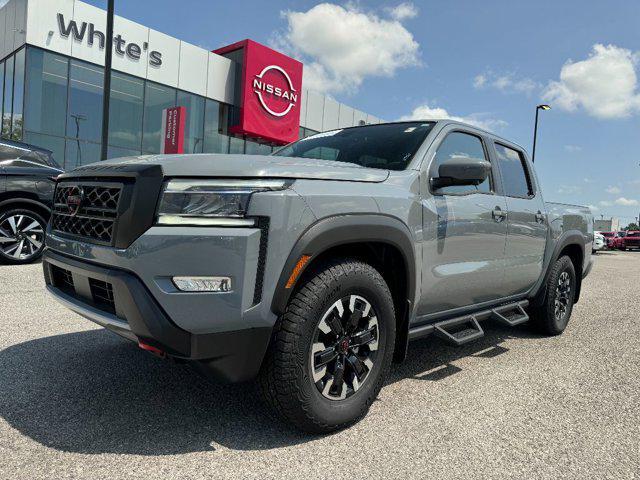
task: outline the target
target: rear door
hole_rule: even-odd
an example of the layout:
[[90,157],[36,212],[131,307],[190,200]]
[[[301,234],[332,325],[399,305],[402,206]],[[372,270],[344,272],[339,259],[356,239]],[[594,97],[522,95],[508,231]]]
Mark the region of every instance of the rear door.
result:
[[507,231],[505,255],[505,263],[504,292],[506,296],[524,293],[532,288],[542,273],[543,263],[547,237],[547,219],[545,207],[541,192],[536,183],[535,176],[524,152],[519,147],[506,143],[494,141],[492,147],[493,160],[499,168],[507,207]]
[[451,159],[462,156],[491,160],[486,139],[482,133],[456,125],[449,125],[440,132],[427,153],[422,172],[421,191],[426,192],[423,199],[423,253],[421,302],[418,309],[419,321],[428,320],[430,316],[446,311],[494,300],[501,297],[504,269],[504,253],[507,228],[505,215],[507,207],[497,188],[497,170],[494,165],[491,175],[483,184],[476,186],[455,186],[432,190],[429,179],[437,174],[439,165]]

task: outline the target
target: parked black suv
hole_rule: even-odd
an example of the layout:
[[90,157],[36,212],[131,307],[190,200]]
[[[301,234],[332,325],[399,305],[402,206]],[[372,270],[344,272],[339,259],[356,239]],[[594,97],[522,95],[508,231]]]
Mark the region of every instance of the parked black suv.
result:
[[54,160],[51,152],[28,144],[0,139],[0,263],[23,264],[31,262],[40,257],[44,244],[44,237],[51,210],[56,177],[64,172]]

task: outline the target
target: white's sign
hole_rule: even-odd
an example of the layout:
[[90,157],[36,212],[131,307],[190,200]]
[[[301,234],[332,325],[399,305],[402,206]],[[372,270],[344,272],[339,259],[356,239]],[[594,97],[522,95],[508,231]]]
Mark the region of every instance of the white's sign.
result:
[[[79,25],[75,20],[71,20],[66,24],[63,14],[59,13],[57,15],[58,26],[60,35],[66,38],[72,37],[77,42],[82,43],[86,37],[87,46],[92,47],[96,41],[99,49],[104,49],[106,36],[103,32],[96,30],[93,23],[81,22]],[[135,62],[140,59],[143,51],[147,51],[149,48],[148,42],[144,42],[141,46],[133,42],[127,42],[120,33],[113,37],[114,45],[114,52],[122,56],[126,56]],[[162,54],[152,49],[149,53],[149,65],[157,67],[162,66]]]

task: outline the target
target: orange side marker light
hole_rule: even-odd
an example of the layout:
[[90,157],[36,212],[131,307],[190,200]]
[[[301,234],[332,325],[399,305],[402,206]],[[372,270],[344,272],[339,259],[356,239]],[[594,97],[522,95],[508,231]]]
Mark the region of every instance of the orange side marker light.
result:
[[286,290],[292,288],[303,269],[310,259],[312,257],[309,255],[302,255],[296,264],[285,286]]

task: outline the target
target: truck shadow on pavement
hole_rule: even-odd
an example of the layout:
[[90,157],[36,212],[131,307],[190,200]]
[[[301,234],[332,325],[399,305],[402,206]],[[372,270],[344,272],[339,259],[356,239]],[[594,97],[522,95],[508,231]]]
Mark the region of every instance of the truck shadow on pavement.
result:
[[[154,456],[216,450],[220,446],[236,450],[262,450],[304,443],[315,438],[292,430],[271,417],[261,401],[253,384],[228,385],[212,384],[186,366],[169,364],[137,349],[131,344],[104,330],[91,330],[37,339],[9,347],[0,352],[0,415],[15,429],[41,444],[58,450],[89,454],[116,453]],[[406,363],[393,366],[388,384],[408,378],[438,381],[462,370],[451,363],[459,358],[474,355],[489,358],[509,351],[498,344],[509,338],[536,338],[526,326],[512,329],[488,326],[487,336],[463,348],[451,347],[431,338],[411,343]]]

